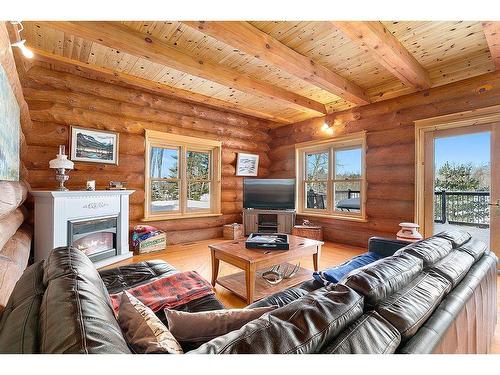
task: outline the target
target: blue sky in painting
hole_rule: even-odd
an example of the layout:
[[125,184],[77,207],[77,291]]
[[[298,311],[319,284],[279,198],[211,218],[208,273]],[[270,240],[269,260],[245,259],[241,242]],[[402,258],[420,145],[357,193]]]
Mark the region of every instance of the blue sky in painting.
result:
[[471,134],[439,138],[435,139],[435,164],[437,169],[447,161],[455,163],[466,163],[470,162],[475,165],[478,166],[489,164],[490,160],[490,132],[483,132]]

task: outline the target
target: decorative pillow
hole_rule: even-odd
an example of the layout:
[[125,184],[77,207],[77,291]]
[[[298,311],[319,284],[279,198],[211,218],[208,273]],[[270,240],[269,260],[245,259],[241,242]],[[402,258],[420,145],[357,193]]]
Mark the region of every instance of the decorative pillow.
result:
[[377,253],[372,252],[368,252],[357,256],[356,256],[341,264],[322,271],[316,272],[313,273],[313,278],[324,285],[331,283],[337,283],[346,275],[350,272],[385,257]]
[[146,306],[136,298],[124,291],[122,294],[120,306],[118,314],[118,322],[125,338],[127,342],[133,351],[138,354],[157,353],[172,353],[176,354],[183,353],[182,348],[164,324],[160,320],[151,309]]
[[239,329],[247,323],[258,318],[264,314],[273,310],[279,306],[271,306],[261,307],[250,309],[238,309],[216,310],[192,313],[166,309],[164,309],[169,329],[173,336],[180,342],[195,342],[201,344],[209,341],[214,338]]

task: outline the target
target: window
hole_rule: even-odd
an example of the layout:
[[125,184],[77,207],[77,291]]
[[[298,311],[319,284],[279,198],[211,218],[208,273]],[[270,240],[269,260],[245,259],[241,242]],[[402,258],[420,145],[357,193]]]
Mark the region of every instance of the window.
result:
[[298,178],[297,191],[298,202],[297,207],[298,213],[320,216],[336,217],[357,220],[365,220],[365,183],[364,168],[365,146],[365,133],[357,133],[350,136],[327,141],[309,142],[296,145],[297,174]]
[[154,131],[146,130],[146,168],[145,191],[145,220],[155,220],[172,219],[186,217],[209,216],[220,215],[220,184],[221,142],[176,135]]

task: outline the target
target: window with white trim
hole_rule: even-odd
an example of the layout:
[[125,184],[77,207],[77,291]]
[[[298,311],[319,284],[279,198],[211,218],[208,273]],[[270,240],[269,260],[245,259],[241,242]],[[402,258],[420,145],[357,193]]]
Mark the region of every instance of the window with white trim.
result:
[[186,217],[192,217],[220,215],[220,187],[221,155],[221,142],[146,130],[146,144],[145,209],[145,220],[159,220]]
[[297,179],[297,210],[299,214],[309,214],[319,216],[336,217],[357,220],[365,220],[365,214],[366,186],[365,177],[365,151],[366,147],[365,132],[340,138],[324,141],[302,143],[296,145]]

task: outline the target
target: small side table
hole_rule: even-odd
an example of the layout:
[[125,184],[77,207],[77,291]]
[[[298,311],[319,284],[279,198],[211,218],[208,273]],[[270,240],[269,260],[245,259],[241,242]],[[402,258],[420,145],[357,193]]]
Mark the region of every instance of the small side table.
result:
[[292,235],[303,237],[319,241],[323,241],[323,228],[320,226],[313,226],[295,225],[292,229]]

